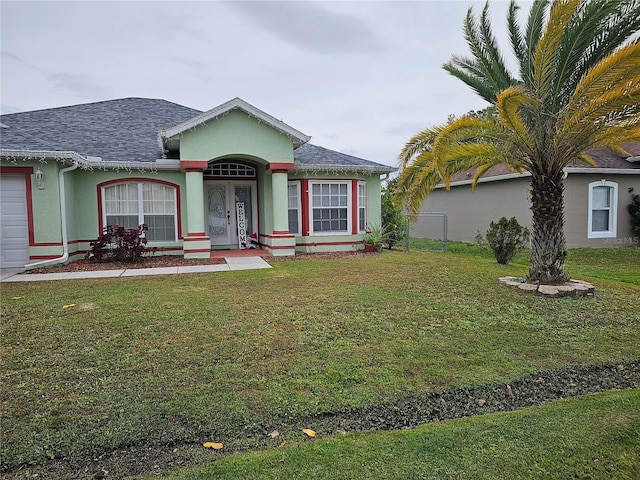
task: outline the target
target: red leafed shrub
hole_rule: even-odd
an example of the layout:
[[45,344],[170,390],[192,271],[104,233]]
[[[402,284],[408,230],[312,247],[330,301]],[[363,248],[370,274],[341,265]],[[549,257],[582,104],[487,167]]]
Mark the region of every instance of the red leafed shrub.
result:
[[146,236],[147,226],[143,224],[137,229],[126,229],[117,225],[111,226],[107,226],[102,234],[95,240],[90,242],[91,249],[86,257],[94,262],[119,261],[133,263],[141,260],[145,253],[157,251],[156,247],[150,248],[146,247],[147,241]]

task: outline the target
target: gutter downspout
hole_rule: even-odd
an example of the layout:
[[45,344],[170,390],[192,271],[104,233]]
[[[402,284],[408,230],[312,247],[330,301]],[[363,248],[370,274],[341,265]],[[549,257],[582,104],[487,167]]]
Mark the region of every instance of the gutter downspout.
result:
[[74,160],[74,164],[72,166],[59,170],[59,185],[60,203],[61,225],[62,235],[63,255],[59,257],[25,265],[25,271],[45,266],[54,265],[66,262],[69,258],[68,237],[66,215],[66,202],[64,174],[78,168],[79,164],[78,160]]

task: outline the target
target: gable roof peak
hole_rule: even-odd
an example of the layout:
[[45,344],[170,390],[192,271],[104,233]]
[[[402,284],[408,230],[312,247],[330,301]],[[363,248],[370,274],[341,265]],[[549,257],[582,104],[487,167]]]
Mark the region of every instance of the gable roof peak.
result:
[[308,142],[312,138],[252,105],[239,97],[236,97],[228,101],[179,124],[169,128],[159,131],[160,138],[165,142],[170,139],[176,137],[185,131],[196,127],[210,120],[224,115],[233,110],[239,109],[262,122],[267,124],[276,130],[288,136],[292,139],[294,145],[294,149]]

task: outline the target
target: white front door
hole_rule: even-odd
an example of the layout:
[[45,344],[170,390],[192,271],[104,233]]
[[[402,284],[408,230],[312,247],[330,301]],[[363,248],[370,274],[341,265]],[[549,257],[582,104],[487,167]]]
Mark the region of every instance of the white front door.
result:
[[237,213],[238,203],[242,203],[244,207],[244,213],[246,233],[246,237],[257,231],[257,214],[256,181],[206,181],[205,186],[205,223],[207,230],[206,234],[210,237],[212,247],[238,248],[238,220]]

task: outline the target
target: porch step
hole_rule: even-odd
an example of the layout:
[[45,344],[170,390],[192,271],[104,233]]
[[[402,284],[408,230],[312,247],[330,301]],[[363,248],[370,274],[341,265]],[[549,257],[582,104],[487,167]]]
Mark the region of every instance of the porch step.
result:
[[244,270],[255,269],[272,268],[264,259],[259,256],[252,256],[250,257],[225,257],[225,261],[226,261],[228,265],[230,270]]

